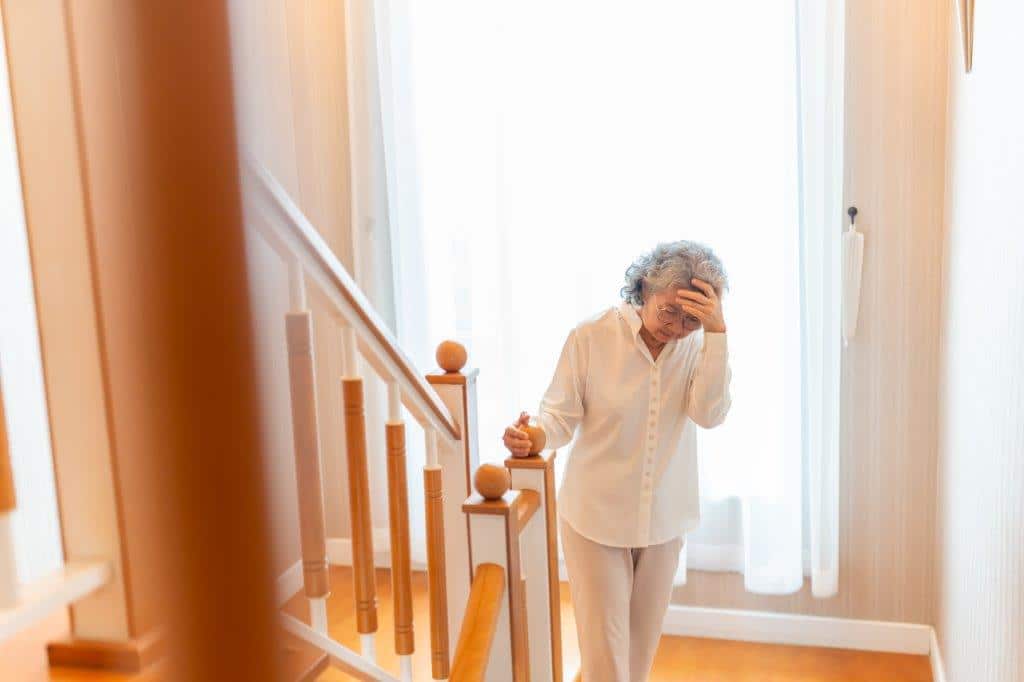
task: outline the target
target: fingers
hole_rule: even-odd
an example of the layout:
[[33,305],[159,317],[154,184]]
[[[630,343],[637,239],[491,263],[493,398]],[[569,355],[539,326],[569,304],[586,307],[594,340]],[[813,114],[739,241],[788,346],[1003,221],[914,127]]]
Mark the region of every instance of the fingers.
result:
[[714,314],[719,305],[717,301],[708,299],[704,296],[698,293],[692,292],[687,292],[694,295],[690,297],[685,297],[681,295],[677,298],[677,302],[683,310],[689,312],[689,309],[697,309],[702,311],[707,314]]
[[515,426],[511,426],[506,428],[504,435],[504,438],[514,441],[525,441],[526,443],[530,442],[529,438],[526,433]]
[[697,278],[693,278],[690,282],[703,291],[709,298],[713,299],[717,298],[714,288],[708,283],[704,281]]
[[705,310],[705,308],[691,303],[682,303],[681,308],[687,313],[695,317],[703,323],[707,321],[711,314],[711,311]]
[[684,289],[679,289],[677,293],[677,302],[681,303],[690,302],[695,302],[704,305],[714,305],[714,300],[709,298],[702,293]]
[[688,314],[696,318],[704,329],[711,332],[725,332],[725,324],[720,305],[717,300],[711,305],[703,305],[687,299],[685,302],[680,304],[682,309]]
[[503,436],[503,442],[507,449],[516,457],[527,457],[532,446],[530,439],[520,427],[528,425],[529,421],[529,413],[522,411],[516,421],[511,426],[507,427]]
[[524,432],[520,430],[514,425],[506,428],[503,437],[504,446],[515,456],[524,456],[528,455],[531,446],[531,442]]
[[511,454],[517,457],[524,457],[530,455],[530,448],[529,444],[525,445],[512,445],[506,444],[506,448],[508,449]]

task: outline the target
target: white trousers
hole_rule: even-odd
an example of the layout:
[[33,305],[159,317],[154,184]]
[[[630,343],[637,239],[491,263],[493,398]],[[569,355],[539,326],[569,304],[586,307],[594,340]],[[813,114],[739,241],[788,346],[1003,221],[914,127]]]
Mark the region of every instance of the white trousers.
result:
[[616,547],[600,544],[579,534],[561,517],[559,527],[575,616],[581,660],[582,682],[647,682],[661,635],[664,617],[670,600],[673,579],[684,540],[682,536],[661,544],[637,548]]

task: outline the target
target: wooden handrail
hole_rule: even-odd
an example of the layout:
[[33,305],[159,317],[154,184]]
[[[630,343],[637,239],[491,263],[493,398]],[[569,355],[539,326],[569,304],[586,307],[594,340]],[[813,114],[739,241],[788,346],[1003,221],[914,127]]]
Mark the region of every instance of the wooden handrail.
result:
[[410,398],[406,405],[421,424],[430,424],[442,436],[454,441],[460,438],[459,428],[448,409],[399,346],[397,340],[375,311],[372,305],[317,231],[284,189],[258,161],[248,156],[243,163],[246,190],[256,189],[255,198],[267,219],[255,221],[271,245],[284,259],[297,258],[306,272],[331,302],[339,315],[355,329],[361,353],[383,378],[401,382],[403,399]]
[[516,508],[517,521],[516,528],[521,532],[535,512],[540,508],[540,498],[539,493],[533,490],[523,490],[517,499]]
[[515,529],[516,534],[523,530],[528,522],[540,506],[540,496],[535,490],[520,490],[510,502],[506,496],[493,499],[484,498],[479,492],[475,492],[466,499],[462,506],[464,512],[502,515],[507,516],[511,514],[516,520]]
[[505,592],[505,573],[503,568],[495,564],[485,563],[477,567],[467,604],[451,672],[450,682],[482,682],[485,678],[486,670]]

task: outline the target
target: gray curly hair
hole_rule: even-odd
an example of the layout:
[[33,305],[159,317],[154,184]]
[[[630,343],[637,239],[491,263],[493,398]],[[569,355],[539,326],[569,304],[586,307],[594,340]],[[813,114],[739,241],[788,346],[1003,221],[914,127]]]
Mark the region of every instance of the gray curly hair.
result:
[[643,306],[644,286],[650,292],[657,292],[673,286],[690,289],[695,289],[690,280],[696,277],[711,284],[718,296],[728,289],[728,279],[721,261],[710,248],[700,243],[686,240],[660,243],[651,251],[640,256],[625,271],[625,284],[619,292],[626,302]]

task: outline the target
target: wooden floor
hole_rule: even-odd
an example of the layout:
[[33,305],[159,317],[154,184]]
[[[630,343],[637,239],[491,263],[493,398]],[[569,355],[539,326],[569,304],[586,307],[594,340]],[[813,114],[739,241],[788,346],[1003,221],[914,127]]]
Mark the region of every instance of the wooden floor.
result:
[[[756,644],[730,641],[664,636],[659,646],[650,682],[739,682],[932,682],[928,657],[818,648]],[[346,646],[358,650],[358,636],[355,627],[350,568],[332,567],[332,596],[328,603],[329,628],[332,636]],[[414,573],[413,580],[416,621],[415,633],[416,647],[413,662],[414,680],[431,680],[430,669],[427,589],[425,573]],[[388,670],[398,671],[398,662],[393,653],[393,626],[389,572],[382,569],[377,572],[378,606],[378,662]],[[567,584],[562,583],[562,629],[565,682],[571,682],[579,664],[575,625]],[[50,680],[65,682],[164,682],[157,668],[136,677],[57,669],[51,669]],[[308,622],[308,607],[300,594],[286,604],[285,610]],[[329,669],[318,678],[322,682],[353,679],[337,670]]]

